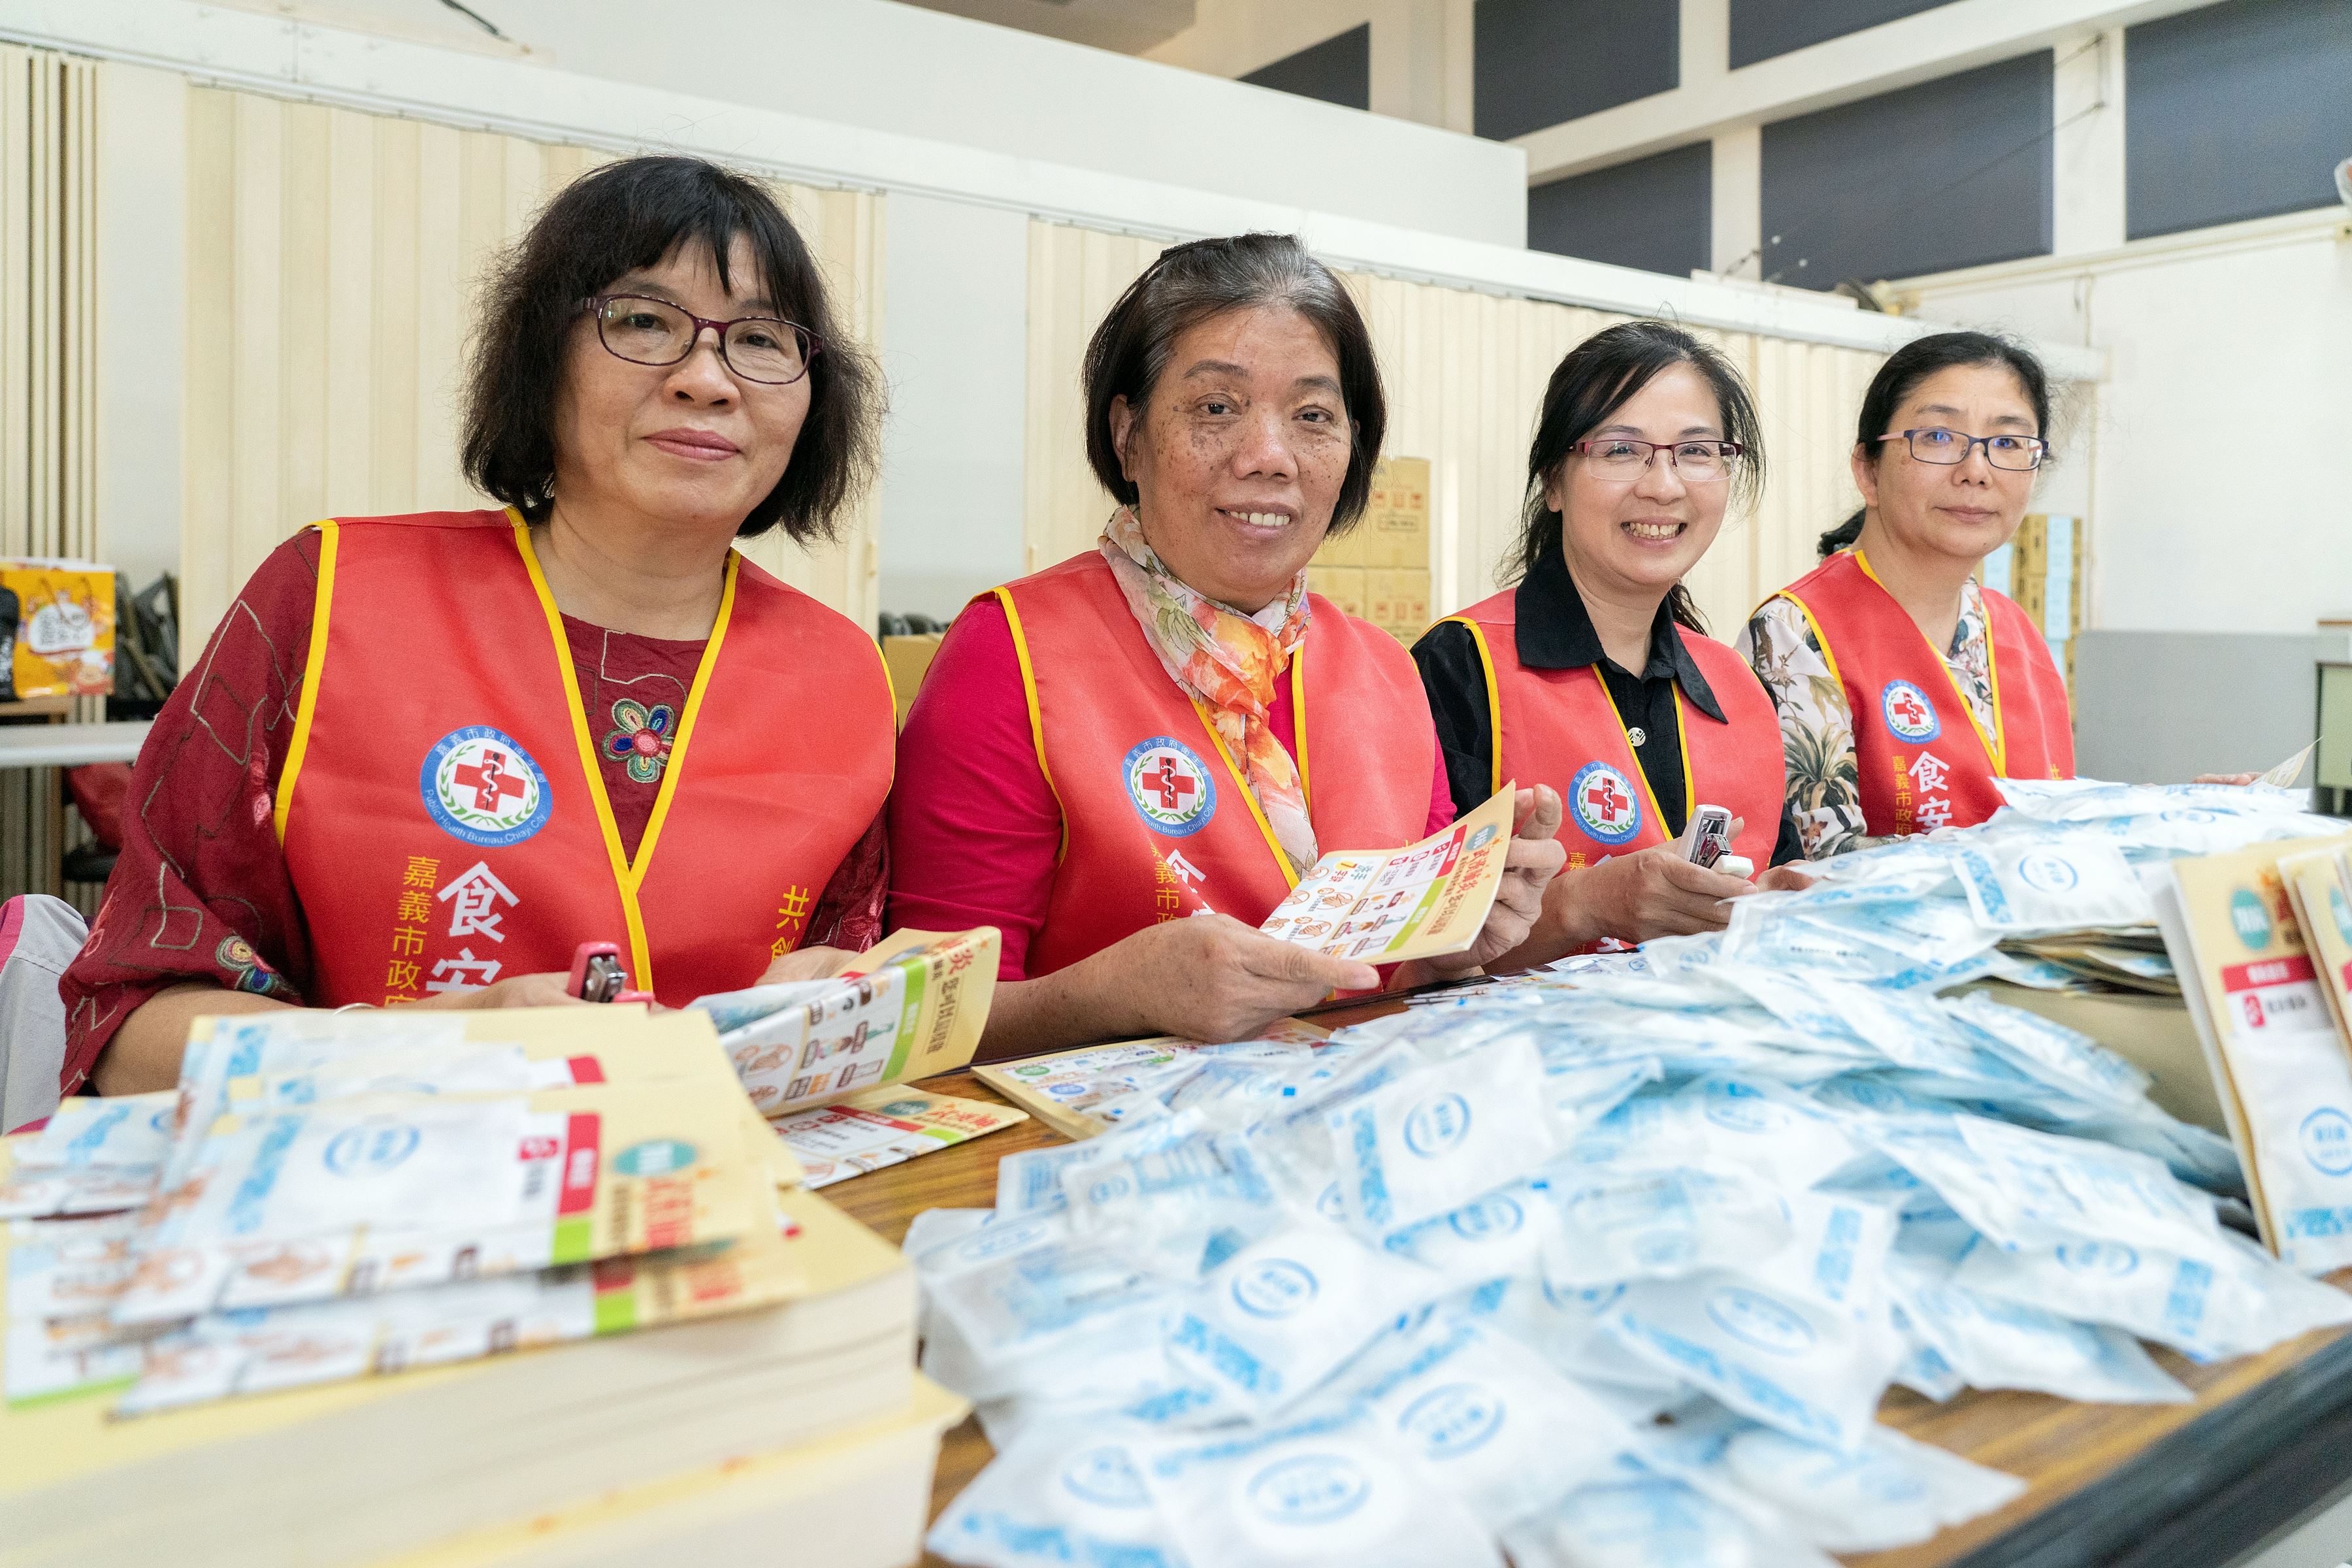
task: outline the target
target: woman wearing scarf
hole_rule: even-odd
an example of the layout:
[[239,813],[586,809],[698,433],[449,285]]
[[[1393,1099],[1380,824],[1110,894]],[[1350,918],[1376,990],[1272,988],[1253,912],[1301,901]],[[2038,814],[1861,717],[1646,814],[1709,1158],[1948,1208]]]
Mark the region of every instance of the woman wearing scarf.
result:
[[[1363,321],[1338,280],[1290,237],[1252,235],[1171,247],[1119,299],[1091,340],[1084,366],[1091,466],[1121,504],[1096,549],[973,601],[946,637],[901,734],[899,782],[890,806],[892,925],[946,930],[992,923],[1004,934],[1001,982],[982,1053],[1001,1058],[1096,1039],[1168,1033],[1205,1040],[1238,1039],[1331,993],[1381,987],[1380,972],[1264,938],[1255,929],[1323,848],[1393,847],[1435,832],[1454,812],[1415,666],[1394,640],[1305,590],[1305,567],[1328,531],[1353,525],[1366,501],[1386,416],[1378,371]],[[1469,973],[1521,942],[1561,861],[1557,795],[1524,790],[1503,891],[1471,952],[1395,968],[1391,988]]]

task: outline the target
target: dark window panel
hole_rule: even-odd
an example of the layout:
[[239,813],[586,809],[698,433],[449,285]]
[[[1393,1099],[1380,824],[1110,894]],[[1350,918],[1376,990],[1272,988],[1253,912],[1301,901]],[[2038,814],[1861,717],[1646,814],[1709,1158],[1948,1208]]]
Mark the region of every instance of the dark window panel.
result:
[[2049,253],[2052,244],[2052,152],[2053,55],[2044,51],[1763,127],[1761,152],[1761,217],[1766,242],[1762,275],[1780,282],[1827,290],[1846,277],[1876,281]]
[[1528,243],[1531,248],[1681,277],[1711,265],[1711,143],[1703,142],[1531,188],[1529,193]]
[[1949,0],[1729,0],[1729,65],[1733,69],[1937,7]]
[[1359,110],[1370,109],[1370,23],[1366,23],[1301,50],[1241,78],[1245,82]]
[[1672,89],[1679,83],[1680,0],[1476,0],[1474,19],[1474,125],[1477,135],[1503,141]]
[[2336,200],[2331,172],[2336,162],[2352,153],[2352,5],[2345,0],[2233,0],[2126,30],[2126,234],[2133,239],[2330,205]]

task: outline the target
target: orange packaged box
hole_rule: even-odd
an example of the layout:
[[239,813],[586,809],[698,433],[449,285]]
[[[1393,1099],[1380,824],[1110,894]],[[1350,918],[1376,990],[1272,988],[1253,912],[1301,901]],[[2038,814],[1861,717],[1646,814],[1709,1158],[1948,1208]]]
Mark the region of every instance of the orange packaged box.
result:
[[0,624],[14,623],[9,668],[12,688],[0,698],[17,699],[110,693],[116,624],[113,570],[92,563],[53,559],[0,557]]

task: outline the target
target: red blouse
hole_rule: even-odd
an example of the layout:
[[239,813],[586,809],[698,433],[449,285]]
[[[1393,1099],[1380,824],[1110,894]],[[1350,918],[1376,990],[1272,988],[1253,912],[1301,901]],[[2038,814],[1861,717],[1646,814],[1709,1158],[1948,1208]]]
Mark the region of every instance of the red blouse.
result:
[[[122,823],[122,847],[86,943],[59,983],[68,1025],[60,1090],[77,1091],[124,1017],[161,989],[196,980],[301,1003],[311,974],[310,937],[271,820],[286,739],[293,728],[315,611],[319,535],[308,529],[276,549],[255,573],[166,706],[140,753]],[[653,810],[675,730],[706,645],[614,632],[565,616],[563,626],[623,848],[633,855]],[[822,895],[803,942],[862,949],[878,938],[888,868],[883,819],[878,816]]]
[[[900,731],[897,778],[888,807],[891,871],[887,920],[891,929],[957,931],[989,923],[1002,931],[1000,979],[1026,979],[1028,949],[1046,913],[1061,841],[1061,812],[1038,761],[1011,629],[999,603],[989,597],[968,605],[946,636]],[[1432,783],[1427,834],[1447,826],[1455,815],[1441,748]],[[1268,724],[1282,746],[1296,753],[1295,721],[1289,681],[1278,680]]]

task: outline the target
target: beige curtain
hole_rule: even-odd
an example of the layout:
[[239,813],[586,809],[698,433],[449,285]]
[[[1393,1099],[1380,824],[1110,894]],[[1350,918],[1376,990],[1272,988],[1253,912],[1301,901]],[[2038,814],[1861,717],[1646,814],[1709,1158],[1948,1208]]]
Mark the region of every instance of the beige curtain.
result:
[[[488,263],[556,189],[607,155],[595,152],[221,89],[195,89],[188,94],[188,332],[183,549],[184,661],[193,658],[245,580],[275,544],[319,517],[481,506],[457,472],[457,400],[476,288]],[[824,266],[856,331],[870,340],[879,330],[880,202],[875,195],[780,185],[777,190]],[[876,596],[870,500],[835,545],[812,557],[780,538],[757,541],[748,553],[863,624],[872,623]]]
[[[1558,304],[1363,274],[1347,274],[1379,352],[1391,405],[1386,454],[1432,459],[1433,616],[1450,613],[1493,592],[1496,567],[1518,531],[1528,447],[1548,376],[1570,347],[1622,316]],[[1738,333],[1701,332],[1727,353],[1753,386],[1765,428],[1771,478],[1754,516],[1734,516],[1688,584],[1716,635],[1728,641],[1759,601],[1812,565],[1812,540],[1858,503],[1844,460],[1853,419],[1879,354]],[[1040,221],[1031,224],[1025,554],[1032,571],[1090,546],[1110,505],[1086,465],[1078,371],[1087,338],[1121,290],[1157,256],[1164,242]]]

